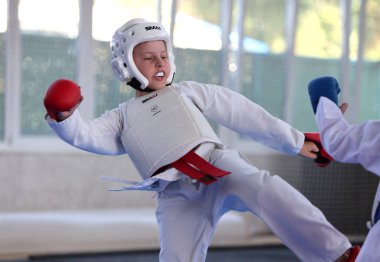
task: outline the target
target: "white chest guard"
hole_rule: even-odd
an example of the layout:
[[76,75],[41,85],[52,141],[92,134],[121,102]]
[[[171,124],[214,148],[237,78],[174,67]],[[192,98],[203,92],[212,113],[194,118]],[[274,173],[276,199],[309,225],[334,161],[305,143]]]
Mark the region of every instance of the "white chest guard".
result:
[[187,98],[181,95],[171,87],[166,87],[160,90],[138,98],[129,103],[126,109],[126,119],[127,125],[122,136],[122,141],[132,161],[139,172],[143,179],[147,179],[156,171],[161,167],[169,164],[179,159],[196,146],[204,142],[213,142],[219,144],[221,143],[219,139],[210,125],[207,120],[196,106]]

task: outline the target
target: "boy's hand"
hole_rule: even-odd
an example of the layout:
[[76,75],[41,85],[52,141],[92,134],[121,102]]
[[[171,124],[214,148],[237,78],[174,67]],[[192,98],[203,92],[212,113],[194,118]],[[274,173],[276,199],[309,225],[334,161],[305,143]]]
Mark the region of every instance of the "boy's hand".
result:
[[317,157],[317,152],[319,152],[319,150],[317,146],[314,142],[305,140],[305,141],[301,150],[299,154],[300,155],[304,157],[312,159],[316,159]]
[[54,120],[61,121],[65,119],[70,116],[73,112],[79,105],[83,99],[81,94],[80,87],[74,82],[70,80],[63,79],[59,79],[51,84],[48,89],[45,95],[44,102],[45,107],[49,116]]
[[[303,148],[301,150],[302,153],[304,148],[306,147],[305,151],[306,150],[310,149],[309,150],[310,153],[314,153],[315,157],[313,158],[315,163],[320,167],[324,167],[328,165],[333,159],[324,149],[320,140],[320,134],[315,132],[306,132],[305,134],[304,132],[305,138],[305,140]],[[312,146],[308,145],[306,145],[310,143],[313,143],[317,148],[317,150],[313,150]]]
[[59,122],[64,120],[69,117],[70,117],[80,104],[79,102],[77,105],[70,110],[68,111],[56,112],[55,116],[56,116],[57,119],[55,119]]

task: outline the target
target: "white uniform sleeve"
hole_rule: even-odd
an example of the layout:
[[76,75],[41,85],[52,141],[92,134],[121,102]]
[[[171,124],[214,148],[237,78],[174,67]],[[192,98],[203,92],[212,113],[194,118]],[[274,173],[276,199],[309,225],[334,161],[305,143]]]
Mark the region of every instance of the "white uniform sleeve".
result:
[[96,153],[98,154],[111,155],[125,154],[126,152],[120,140],[120,136],[123,129],[122,126],[121,115],[118,109],[113,109],[115,110],[108,111],[100,117],[88,122],[83,121],[77,109],[69,118],[68,118],[61,122],[58,122],[47,119],[49,125],[62,140],[73,146],[86,151]]
[[285,153],[294,155],[299,153],[304,143],[304,137],[303,133],[293,128],[285,122],[273,116],[261,107],[245,97],[224,87],[203,84],[192,82],[184,82],[179,84],[179,89],[196,104],[201,111],[210,119],[220,124],[267,146]]
[[358,163],[362,164],[364,168],[380,176],[380,121],[368,121],[355,125],[350,125],[344,118],[339,108],[333,102],[326,98],[321,97],[317,108],[316,117],[317,124],[320,130],[322,143],[327,152],[337,161],[348,163]]

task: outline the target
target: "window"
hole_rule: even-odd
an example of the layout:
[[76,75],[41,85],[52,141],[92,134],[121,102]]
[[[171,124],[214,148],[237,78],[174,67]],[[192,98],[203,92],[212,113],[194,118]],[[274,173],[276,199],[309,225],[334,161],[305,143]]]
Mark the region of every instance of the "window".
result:
[[63,1],[57,0],[20,0],[19,7],[19,16],[21,32],[21,116],[20,128],[21,135],[45,135],[51,133],[43,117],[45,112],[41,102],[48,85],[56,79],[61,78],[76,79],[76,39],[78,35],[79,11],[78,1],[74,0]]
[[[352,26],[349,42],[350,46],[350,60],[344,74],[342,68],[342,1],[332,0],[310,1],[300,0],[295,11],[289,8],[290,1],[269,0],[264,2],[258,0],[242,1],[196,0],[168,1],[146,0],[140,1],[98,0],[90,1],[68,0],[24,0],[14,1],[0,0],[0,148],[35,149],[53,147],[59,140],[51,131],[44,120],[45,111],[42,102],[47,87],[56,79],[67,78],[79,82],[85,98],[80,108],[83,118],[93,118],[134,96],[134,90],[114,78],[110,65],[109,42],[115,30],[129,19],[140,17],[150,20],[161,20],[168,32],[171,32],[176,58],[177,71],[174,81],[191,80],[205,83],[218,84],[236,90],[262,106],[274,115],[285,120],[302,131],[312,131],[316,129],[306,87],[308,82],[319,75],[332,75],[343,81],[345,73],[349,77],[344,92],[346,97],[356,102],[346,115],[352,120],[359,121],[380,116],[380,69],[378,48],[380,36],[376,27],[380,19],[374,10],[378,10],[379,4],[377,0],[368,0],[365,11],[367,23],[363,26],[365,34],[359,39],[361,1],[353,0],[349,10]],[[363,62],[359,64],[358,57],[359,43],[364,43]],[[291,16],[296,16],[296,24],[284,23]],[[243,137],[234,137],[233,142],[247,142]],[[293,53],[289,51],[290,41],[295,40]],[[294,29],[294,39],[288,32]],[[6,31],[10,36],[5,39]],[[357,73],[360,64],[361,72]]]

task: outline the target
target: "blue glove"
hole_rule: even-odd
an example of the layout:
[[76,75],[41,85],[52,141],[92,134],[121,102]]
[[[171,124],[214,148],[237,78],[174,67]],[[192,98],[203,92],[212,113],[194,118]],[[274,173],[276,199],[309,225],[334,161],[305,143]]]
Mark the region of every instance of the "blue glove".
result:
[[322,96],[327,98],[334,102],[334,103],[338,105],[338,95],[340,92],[339,84],[335,78],[328,76],[324,76],[326,77],[320,77],[313,80],[309,82],[308,87],[309,94],[314,113],[316,113],[317,106],[320,98]]

